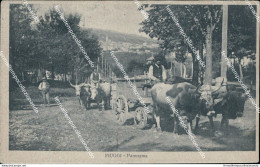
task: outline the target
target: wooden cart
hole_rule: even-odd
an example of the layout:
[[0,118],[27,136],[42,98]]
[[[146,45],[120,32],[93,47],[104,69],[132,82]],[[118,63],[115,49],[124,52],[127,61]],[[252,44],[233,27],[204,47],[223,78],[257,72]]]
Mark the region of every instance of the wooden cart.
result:
[[[136,95],[134,95],[134,91],[133,89],[126,80],[124,80],[117,82],[116,87],[117,88],[112,88],[112,96],[114,96],[112,104],[113,104],[113,109],[115,116],[117,120],[121,125],[125,124],[127,120],[133,118],[134,122],[134,124],[137,128],[142,129],[146,127],[147,125],[148,115],[153,112],[152,111],[152,99],[150,93],[151,84],[145,84],[144,82],[131,79],[132,83],[136,86],[138,92],[144,102],[145,105],[141,104],[142,103],[138,100]],[[145,110],[144,106],[148,107],[150,112],[149,113]]]

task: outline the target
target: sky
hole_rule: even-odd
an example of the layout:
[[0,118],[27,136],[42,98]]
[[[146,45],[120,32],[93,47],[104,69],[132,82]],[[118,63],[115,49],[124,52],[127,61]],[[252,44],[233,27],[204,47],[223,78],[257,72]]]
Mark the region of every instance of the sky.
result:
[[[55,5],[59,5],[63,12],[67,14],[73,13],[77,13],[82,16],[82,20],[80,24],[81,27],[102,29],[115,31],[123,33],[139,35],[145,37],[149,38],[145,33],[141,33],[137,30],[142,26],[138,25],[145,19],[142,13],[136,9],[139,7],[133,1],[129,1],[121,3],[119,3],[104,1],[102,3],[86,2],[79,2],[72,4],[70,1],[70,4],[59,4],[58,0],[56,4],[34,4],[34,6],[37,10],[37,15],[43,15],[47,11],[54,7]],[[85,19],[85,24],[83,23]]]

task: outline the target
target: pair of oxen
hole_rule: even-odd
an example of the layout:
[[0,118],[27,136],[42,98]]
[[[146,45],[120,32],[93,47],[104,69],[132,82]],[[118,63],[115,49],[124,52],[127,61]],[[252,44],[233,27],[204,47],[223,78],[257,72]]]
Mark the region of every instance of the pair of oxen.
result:
[[[83,83],[74,85],[69,82],[71,86],[75,88],[76,94],[77,97],[81,106],[85,106],[86,109],[89,109],[92,102],[93,103],[97,103],[97,106],[99,110],[105,110],[109,108],[110,104],[111,91],[111,87],[110,83],[107,82],[99,83],[97,87],[93,84]],[[101,103],[101,108],[100,106]]]
[[[211,134],[215,136],[215,129],[213,119],[218,114],[222,114],[221,128],[227,128],[229,123],[229,119],[235,119],[238,117],[242,117],[244,109],[244,105],[246,100],[246,95],[239,92],[226,90],[226,80],[224,83],[224,78],[219,77],[215,80],[219,82],[216,86],[204,85],[196,87],[188,82],[176,83],[174,84],[158,83],[153,86],[151,90],[151,94],[153,101],[153,116],[156,127],[158,131],[161,131],[160,120],[160,116],[170,116],[174,117],[174,132],[179,134],[180,130],[180,120],[182,120],[190,131],[192,130],[192,121],[196,118],[196,124],[193,132],[196,133],[198,129],[199,125],[200,116],[206,116],[209,118],[211,129]],[[173,112],[172,106],[174,106],[179,115]],[[220,84],[219,80],[222,80],[221,84]],[[168,102],[166,98],[170,99]]]

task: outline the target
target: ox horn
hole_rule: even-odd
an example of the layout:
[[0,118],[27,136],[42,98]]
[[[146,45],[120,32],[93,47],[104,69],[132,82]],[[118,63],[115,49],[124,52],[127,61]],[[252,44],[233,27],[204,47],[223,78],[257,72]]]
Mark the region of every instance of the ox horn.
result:
[[91,86],[87,83],[84,82],[79,85],[80,87],[85,86]]
[[195,91],[196,92],[201,93],[200,89],[201,87],[201,82],[197,87]]
[[223,79],[218,89],[217,87],[217,90],[211,92],[213,93],[217,92],[222,86],[224,82],[224,77]]
[[77,86],[81,87],[85,84],[83,83],[82,83]]
[[190,93],[196,93],[197,92],[202,93],[198,91],[201,86],[201,84],[199,84],[195,90],[190,88],[188,91]]
[[71,82],[69,80],[70,85],[75,88],[75,85],[71,84]]

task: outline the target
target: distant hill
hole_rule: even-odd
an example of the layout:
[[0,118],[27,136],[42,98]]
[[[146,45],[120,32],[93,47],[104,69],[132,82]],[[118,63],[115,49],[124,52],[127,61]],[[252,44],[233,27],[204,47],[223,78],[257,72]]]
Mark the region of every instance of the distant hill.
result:
[[103,41],[107,40],[106,39],[107,36],[111,41],[118,42],[126,42],[134,44],[140,44],[147,43],[149,46],[149,44],[153,44],[157,43],[157,41],[144,37],[132,34],[125,34],[109,30],[93,29],[88,29],[91,33],[97,36],[99,40]]
[[[103,49],[103,56],[107,63],[112,69],[116,74],[118,76],[122,76],[121,72],[117,66],[114,60],[111,56],[110,51],[113,50],[118,60],[123,66],[125,70],[131,78],[134,74],[137,75],[142,75],[144,71],[143,63],[144,65],[145,63],[147,58],[152,56],[158,54],[159,50],[159,45],[158,45],[156,40],[152,40],[152,39],[136,35],[130,34],[125,34],[113,31],[108,30],[94,29],[87,29],[90,33],[96,36],[100,42]],[[134,73],[129,71],[130,64],[128,64],[132,61],[135,61],[139,63],[140,66]],[[150,51],[148,52],[144,52],[148,50]]]

